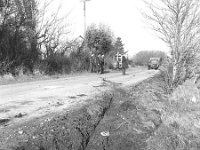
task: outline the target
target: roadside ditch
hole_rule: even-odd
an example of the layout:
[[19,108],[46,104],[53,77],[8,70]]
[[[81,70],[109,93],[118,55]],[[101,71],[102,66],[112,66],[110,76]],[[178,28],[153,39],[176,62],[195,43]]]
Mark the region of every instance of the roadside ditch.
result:
[[166,86],[163,78],[160,74],[146,80],[139,84],[133,86],[126,89],[122,89],[116,86],[114,86],[112,91],[107,92],[98,97],[94,100],[92,100],[86,105],[81,108],[67,112],[61,115],[57,116],[41,121],[25,123],[24,125],[14,129],[10,129],[9,132],[1,132],[0,134],[11,134],[5,139],[0,138],[0,142],[4,143],[0,149],[21,150],[95,150],[132,150],[130,149],[141,150],[148,149],[151,139],[155,136],[155,132],[162,126],[162,111],[167,100]]

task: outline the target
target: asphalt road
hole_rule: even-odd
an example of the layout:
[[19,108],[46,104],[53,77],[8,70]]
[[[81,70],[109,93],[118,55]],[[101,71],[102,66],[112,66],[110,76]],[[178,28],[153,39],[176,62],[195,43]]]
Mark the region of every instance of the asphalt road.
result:
[[61,111],[74,108],[82,105],[87,102],[88,99],[94,99],[98,95],[112,88],[113,85],[118,86],[125,88],[129,86],[133,85],[158,73],[158,71],[154,70],[149,70],[142,68],[127,69],[127,75],[122,75],[121,71],[108,72],[104,74],[87,73],[82,75],[57,79],[49,80],[38,81],[4,85],[0,85],[0,118],[8,118],[15,122],[23,121],[28,120],[35,117],[40,117],[47,114]]

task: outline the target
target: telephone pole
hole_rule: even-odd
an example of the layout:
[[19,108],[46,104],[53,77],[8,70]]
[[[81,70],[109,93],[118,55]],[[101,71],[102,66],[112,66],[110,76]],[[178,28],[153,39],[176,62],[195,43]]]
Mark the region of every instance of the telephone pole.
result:
[[86,32],[87,25],[86,20],[86,2],[91,0],[83,0],[84,6],[83,11],[84,9],[84,35]]

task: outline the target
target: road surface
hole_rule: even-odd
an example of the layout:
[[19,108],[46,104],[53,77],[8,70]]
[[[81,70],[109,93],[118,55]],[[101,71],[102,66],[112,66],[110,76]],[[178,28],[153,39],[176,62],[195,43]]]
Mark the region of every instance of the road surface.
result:
[[24,121],[35,117],[39,117],[43,116],[47,114],[61,111],[74,108],[72,107],[80,106],[87,102],[88,99],[94,99],[96,95],[97,95],[110,89],[113,84],[123,87],[127,87],[150,77],[158,73],[158,71],[139,68],[136,68],[127,70],[127,75],[123,75],[120,71],[111,72],[103,74],[99,74],[89,73],[78,76],[50,80],[29,82],[13,84],[5,85],[0,85],[0,119],[4,118],[8,118],[14,122]]

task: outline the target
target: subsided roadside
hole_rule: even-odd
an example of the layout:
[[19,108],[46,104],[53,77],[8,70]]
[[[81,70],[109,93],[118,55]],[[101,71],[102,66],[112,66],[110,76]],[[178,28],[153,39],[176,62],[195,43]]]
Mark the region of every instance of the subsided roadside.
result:
[[24,150],[36,150],[34,149],[47,150],[79,149],[86,150],[95,149],[99,150],[108,149],[144,149],[148,146],[147,141],[159,127],[162,123],[160,110],[162,106],[161,103],[165,100],[164,82],[160,76],[156,74],[156,76],[141,83],[127,89],[121,89],[120,87],[114,86],[113,90],[103,94],[82,107],[64,113],[64,114],[52,117],[45,117],[37,121],[27,122],[20,126],[14,128],[8,127],[0,131],[2,136],[0,137],[1,149]]
[[123,89],[113,85],[113,90],[103,94],[94,100],[90,100],[86,105],[55,116],[49,115],[36,121],[28,122],[20,126],[13,128],[9,127],[5,127],[4,130],[0,130],[0,139],[1,145],[0,149],[11,150],[95,150],[178,150],[200,150],[200,127],[199,123],[200,107],[200,102],[199,89],[193,85],[193,83],[189,81],[185,83],[176,89],[169,95],[165,75],[161,73],[155,76],[127,89]]

